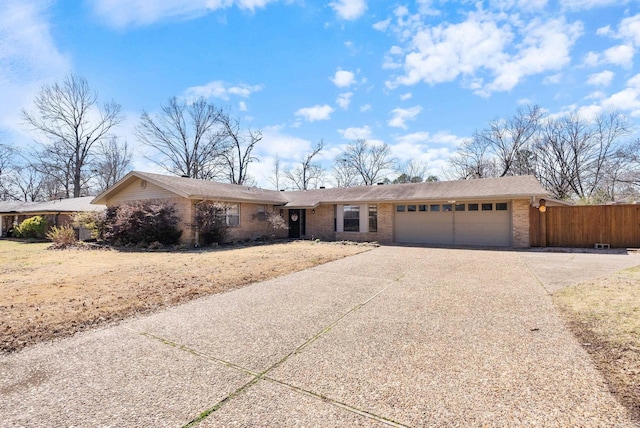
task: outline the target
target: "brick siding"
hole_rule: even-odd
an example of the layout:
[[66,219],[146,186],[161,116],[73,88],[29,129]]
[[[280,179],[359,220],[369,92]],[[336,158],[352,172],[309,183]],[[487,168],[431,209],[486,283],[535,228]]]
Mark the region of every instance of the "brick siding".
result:
[[529,221],[529,209],[530,205],[529,200],[512,200],[512,246],[515,248],[526,248],[530,247],[530,239],[529,232],[530,234]]

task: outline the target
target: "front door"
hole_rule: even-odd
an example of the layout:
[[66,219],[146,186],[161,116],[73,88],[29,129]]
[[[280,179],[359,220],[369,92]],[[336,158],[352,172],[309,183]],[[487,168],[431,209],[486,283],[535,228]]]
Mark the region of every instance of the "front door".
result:
[[289,238],[296,239],[301,238],[301,214],[299,209],[289,209],[289,218],[288,222],[289,228]]

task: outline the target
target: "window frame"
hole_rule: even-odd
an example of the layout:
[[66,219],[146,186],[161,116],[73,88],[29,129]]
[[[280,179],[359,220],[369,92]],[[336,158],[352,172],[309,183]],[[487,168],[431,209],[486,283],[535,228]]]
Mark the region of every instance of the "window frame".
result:
[[372,233],[377,233],[378,213],[378,206],[376,205],[368,205],[368,213],[369,229],[368,231]]
[[[343,232],[360,232],[360,205],[343,205]],[[348,213],[356,213],[356,216],[346,214]]]
[[[229,227],[240,227],[240,212],[241,210],[240,203],[228,203],[224,210],[225,224]],[[237,213],[231,212],[236,211]],[[235,223],[234,221],[235,218]]]

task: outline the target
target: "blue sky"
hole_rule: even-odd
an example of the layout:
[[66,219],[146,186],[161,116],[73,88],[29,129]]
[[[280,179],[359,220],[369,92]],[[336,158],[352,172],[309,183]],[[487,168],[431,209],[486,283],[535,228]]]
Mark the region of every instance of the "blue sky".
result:
[[0,0],[0,142],[25,147],[32,139],[20,116],[21,108],[28,108],[41,85],[61,80],[70,71],[86,78],[103,102],[112,99],[121,104],[127,120],[115,132],[134,146],[134,168],[144,170],[158,170],[143,157],[149,150],[138,145],[132,133],[143,109],[153,114],[171,97],[203,96],[216,105],[228,108],[247,127],[263,130],[264,139],[254,151],[259,159],[249,170],[260,186],[268,187],[274,158],[278,154],[285,168],[297,162],[322,138],[327,148],[320,154],[326,167],[350,140],[361,138],[389,144],[398,161],[419,160],[429,165],[429,172],[444,178],[448,158],[461,142],[492,119],[512,115],[520,105],[537,104],[553,114],[577,111],[588,116],[612,107],[627,115],[636,128],[640,117],[640,8],[637,1],[605,0],[515,0],[471,1],[426,0],[409,2],[353,0],[312,1],[294,0],[104,0],[65,1]]

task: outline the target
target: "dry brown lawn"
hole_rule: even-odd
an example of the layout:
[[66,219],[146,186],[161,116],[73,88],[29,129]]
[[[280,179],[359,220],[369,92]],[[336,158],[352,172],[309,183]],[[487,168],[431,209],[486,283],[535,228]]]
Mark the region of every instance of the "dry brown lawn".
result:
[[0,352],[13,352],[38,342],[71,335],[86,328],[187,301],[205,295],[222,292],[256,282],[287,274],[368,250],[372,246],[300,241],[243,247],[193,251],[161,252],[124,252],[113,250],[47,250],[48,244],[35,244],[7,241],[0,241]]
[[636,421],[640,421],[640,267],[624,270],[610,277],[588,282],[564,289],[554,294],[554,299],[564,315],[573,331],[605,377],[611,390],[630,411],[632,416]]

